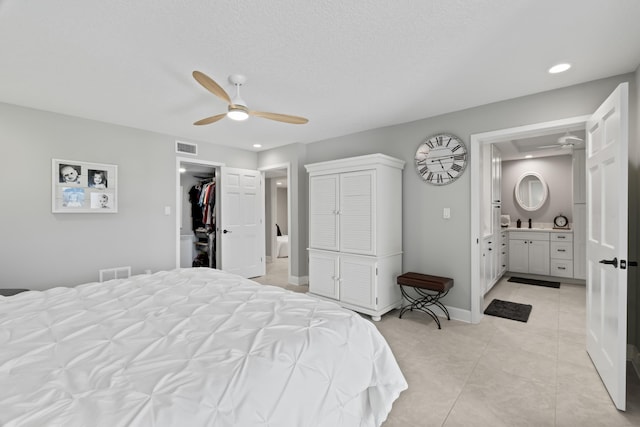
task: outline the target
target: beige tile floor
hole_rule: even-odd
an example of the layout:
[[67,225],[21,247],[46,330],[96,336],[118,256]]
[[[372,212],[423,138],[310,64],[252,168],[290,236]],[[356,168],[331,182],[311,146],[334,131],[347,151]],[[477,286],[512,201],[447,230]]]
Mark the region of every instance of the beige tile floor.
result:
[[[607,427],[640,426],[640,381],[629,366],[627,377],[627,412],[620,412],[614,407],[585,350],[585,287],[580,285],[564,284],[558,289],[506,282],[506,278],[498,283],[485,298],[486,305],[494,298],[533,305],[533,310],[527,323],[487,316],[477,325],[456,321],[443,321],[443,330],[438,330],[433,320],[423,313],[408,312],[399,320],[396,311],[389,312],[376,325],[391,347],[410,386],[394,404],[384,427],[407,426],[486,426],[497,427],[528,426]],[[287,285],[287,267],[274,263],[260,282],[273,284],[297,291],[307,292],[308,286]]]

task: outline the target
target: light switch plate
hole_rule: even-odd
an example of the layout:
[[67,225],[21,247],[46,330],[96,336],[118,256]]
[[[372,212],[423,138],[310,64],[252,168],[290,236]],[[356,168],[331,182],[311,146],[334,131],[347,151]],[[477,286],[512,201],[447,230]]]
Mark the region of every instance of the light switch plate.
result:
[[450,210],[450,208],[443,208],[443,219],[450,219],[451,215]]

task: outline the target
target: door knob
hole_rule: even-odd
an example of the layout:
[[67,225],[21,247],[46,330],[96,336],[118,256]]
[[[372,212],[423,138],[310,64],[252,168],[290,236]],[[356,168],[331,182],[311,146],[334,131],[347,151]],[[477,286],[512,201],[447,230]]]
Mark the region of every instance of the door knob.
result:
[[223,232],[225,234],[233,232],[225,229],[224,229]]
[[604,264],[613,265],[615,269],[616,268],[618,267],[618,262],[617,257],[613,257],[615,258],[611,260],[601,260],[598,262]]

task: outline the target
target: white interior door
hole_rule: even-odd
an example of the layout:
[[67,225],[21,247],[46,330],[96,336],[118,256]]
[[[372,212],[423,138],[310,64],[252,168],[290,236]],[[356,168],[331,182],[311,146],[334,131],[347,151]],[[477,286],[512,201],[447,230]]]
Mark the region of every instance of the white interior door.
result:
[[625,411],[626,388],[627,290],[627,263],[628,131],[628,83],[622,83],[598,109],[586,124],[587,227],[587,350],[616,407]]
[[260,276],[265,274],[265,242],[264,215],[264,189],[262,183],[261,173],[257,171],[225,167],[221,167],[220,190],[221,194],[220,227],[219,234],[221,242],[221,269],[247,278]]

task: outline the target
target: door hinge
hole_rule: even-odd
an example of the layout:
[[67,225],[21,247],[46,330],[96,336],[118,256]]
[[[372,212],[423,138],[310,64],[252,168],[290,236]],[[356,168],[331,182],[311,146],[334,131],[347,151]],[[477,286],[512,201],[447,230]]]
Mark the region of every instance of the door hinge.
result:
[[376,307],[378,304],[378,297],[376,297]]
[[378,269],[376,266],[376,273],[375,273],[377,277],[378,273]]

